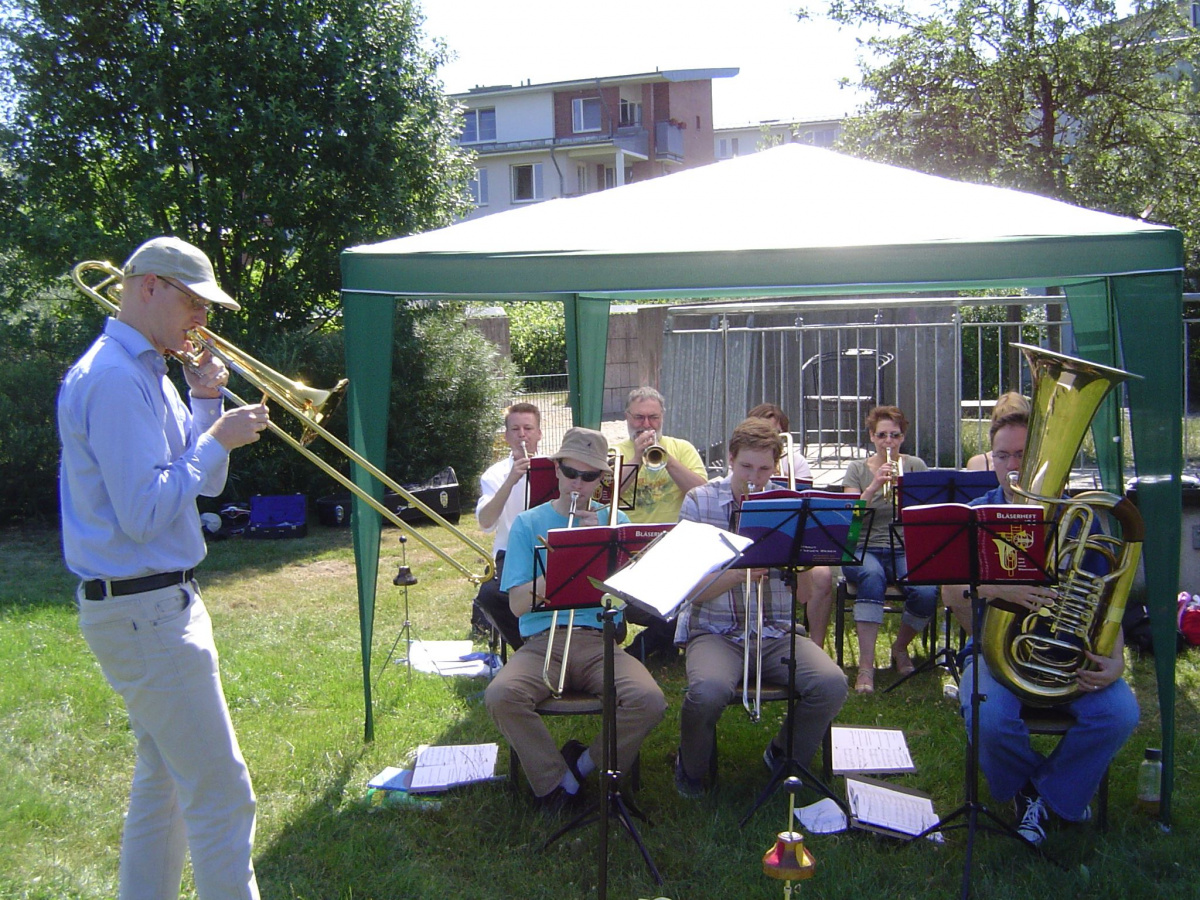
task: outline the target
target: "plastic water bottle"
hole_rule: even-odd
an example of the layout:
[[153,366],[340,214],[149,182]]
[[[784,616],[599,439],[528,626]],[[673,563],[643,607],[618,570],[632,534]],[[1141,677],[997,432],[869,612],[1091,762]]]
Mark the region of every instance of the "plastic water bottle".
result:
[[1159,814],[1162,773],[1161,750],[1154,748],[1146,748],[1145,756],[1139,767],[1137,783],[1137,805],[1140,810],[1151,815]]

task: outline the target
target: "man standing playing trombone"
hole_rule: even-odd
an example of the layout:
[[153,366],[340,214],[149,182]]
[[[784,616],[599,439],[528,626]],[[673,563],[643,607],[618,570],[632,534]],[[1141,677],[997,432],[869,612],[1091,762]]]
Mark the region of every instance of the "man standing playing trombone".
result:
[[[675,768],[675,786],[684,797],[698,797],[706,790],[703,779],[713,752],[717,721],[733,697],[746,666],[745,654],[750,653],[749,675],[754,678],[756,666],[761,664],[763,681],[786,685],[794,595],[777,570],[749,569],[749,579],[762,585],[763,612],[760,655],[747,645],[747,569],[728,569],[686,605],[677,620],[676,641],[685,646],[688,684],[681,711],[681,737]],[[737,425],[729,442],[729,473],[687,493],[679,518],[728,530],[736,527],[738,509],[744,495],[767,486],[783,450],[774,425],[764,419],[750,418]],[[792,722],[794,758],[807,768],[828,727],[844,703],[848,690],[844,673],[819,646],[808,640],[795,641],[796,658],[794,687],[797,695]],[[785,756],[787,721],[764,750],[764,761],[772,770]]]
[[472,625],[480,624],[477,616],[482,616],[499,630],[505,641],[516,650],[523,644],[516,618],[509,609],[508,596],[500,588],[509,532],[517,515],[525,510],[527,477],[531,457],[536,455],[542,435],[540,427],[540,410],[533,403],[521,402],[512,405],[506,412],[504,439],[511,451],[509,455],[486,470],[480,479],[481,491],[475,512],[481,531],[494,534],[493,547],[496,574],[493,579],[481,584],[473,605]]
[[[533,610],[545,593],[543,573],[547,551],[538,547],[551,529],[609,524],[613,506],[594,508],[589,501],[600,477],[612,471],[607,461],[608,443],[600,432],[579,427],[568,429],[555,459],[560,497],[518,515],[510,531],[501,588],[508,592],[512,614],[518,617],[524,643],[488,686],[484,697],[489,713],[522,762],[540,808],[552,814],[581,797],[582,783],[602,760],[602,734],[598,734],[589,747],[571,739],[560,751],[535,707],[553,694],[552,684],[561,677],[562,689],[600,695],[603,690],[603,623],[600,606],[575,610],[574,627],[554,626],[554,612]],[[617,770],[627,773],[644,738],[663,717],[666,703],[661,689],[643,665],[627,653],[615,653],[615,670]],[[616,524],[628,523],[627,517],[618,511]],[[571,639],[569,655],[564,650],[569,630]],[[535,553],[542,561],[535,566]]]
[[[82,579],[76,593],[81,630],[110,684],[124,699],[136,745],[136,760],[120,858],[120,897],[165,900],[178,896],[186,851],[190,846],[196,891],[202,900],[259,897],[251,857],[256,800],[223,695],[211,622],[192,574],[207,552],[195,498],[217,495],[224,489],[230,450],[256,441],[269,422],[266,407],[255,403],[223,413],[220,390],[227,381],[227,367],[206,350],[194,355],[189,333],[205,324],[212,305],[240,308],[217,284],[210,262],[201,250],[177,238],[161,237],[141,245],[125,264],[120,312],[65,376],[57,403],[62,448],[60,488],[64,553],[68,568]],[[168,378],[163,357],[168,351],[191,358],[183,373],[190,389],[190,410]]]

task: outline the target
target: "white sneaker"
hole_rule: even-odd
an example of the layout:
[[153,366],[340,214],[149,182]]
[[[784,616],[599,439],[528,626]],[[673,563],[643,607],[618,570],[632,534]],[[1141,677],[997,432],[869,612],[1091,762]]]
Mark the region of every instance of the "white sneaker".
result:
[[1044,841],[1046,836],[1043,824],[1049,819],[1049,813],[1042,798],[1038,796],[1031,797],[1019,792],[1016,798],[1017,813],[1020,819],[1017,829],[1018,833],[1026,840],[1035,846],[1040,846]]

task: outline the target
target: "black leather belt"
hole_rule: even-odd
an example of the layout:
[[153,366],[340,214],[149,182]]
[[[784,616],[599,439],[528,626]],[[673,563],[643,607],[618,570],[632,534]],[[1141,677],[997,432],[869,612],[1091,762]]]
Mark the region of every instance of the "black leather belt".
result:
[[107,596],[123,596],[136,594],[185,583],[193,579],[194,569],[155,574],[136,578],[113,580],[90,580],[83,583],[85,598],[90,601],[101,601]]

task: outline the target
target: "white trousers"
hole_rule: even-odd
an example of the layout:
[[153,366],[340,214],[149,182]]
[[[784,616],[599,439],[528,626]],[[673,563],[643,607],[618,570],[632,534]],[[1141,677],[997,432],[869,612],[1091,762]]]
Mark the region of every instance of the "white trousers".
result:
[[178,900],[186,850],[190,849],[197,892],[201,900],[256,900],[259,896],[251,859],[256,803],[248,772],[226,707],[209,616],[194,583],[92,602],[77,591],[81,631],[111,686],[123,697],[138,747],[121,851],[119,900]]

